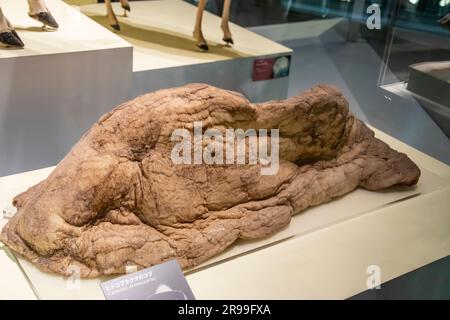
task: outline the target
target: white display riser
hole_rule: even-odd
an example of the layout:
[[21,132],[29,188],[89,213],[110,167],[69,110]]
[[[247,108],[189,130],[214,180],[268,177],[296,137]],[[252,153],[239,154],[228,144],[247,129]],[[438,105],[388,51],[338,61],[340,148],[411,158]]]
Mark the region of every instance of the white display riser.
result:
[[195,82],[207,83],[211,85],[230,90],[234,90],[243,93],[251,102],[261,102],[271,100],[286,99],[287,93],[290,78],[286,77],[262,81],[252,81],[251,76],[254,60],[254,58],[242,58],[231,60],[169,68],[165,69],[141,71],[133,73],[132,96],[138,96],[159,89],[182,85]]
[[12,22],[26,45],[25,49],[0,49],[0,175],[8,174],[54,164],[60,160],[87,129],[103,114],[129,97],[132,78],[132,46],[122,39],[96,23],[74,8],[59,0],[46,0],[47,5],[60,24],[60,29],[56,32],[45,32],[40,30],[41,24],[27,16],[27,1],[0,1],[2,10]]
[[[221,18],[205,11],[203,19],[203,32],[210,48],[209,52],[202,52],[196,47],[196,43],[192,35],[197,7],[180,0],[158,0],[156,1],[143,1],[131,3],[132,10],[126,18],[118,14],[123,12],[119,3],[112,4],[117,15],[122,29],[117,33],[125,40],[133,44],[134,49],[133,58],[133,77],[132,96],[136,96],[163,88],[183,85],[187,83],[198,82],[206,83],[227,89],[239,91],[252,101],[259,102],[274,99],[286,99],[289,77],[253,82],[252,77],[253,66],[255,59],[290,55],[293,51],[286,47],[230,22],[230,26],[235,44],[231,47],[225,46],[222,40],[223,35],[220,29]],[[105,15],[105,4],[93,4],[80,7],[81,11],[99,23],[111,29]]]
[[[120,37],[112,32],[106,22],[104,4],[72,7],[60,0],[48,0],[46,4],[61,26],[57,32],[43,32],[40,23],[28,17],[26,1],[12,1],[0,0],[3,11],[15,26],[26,47],[20,50],[0,49],[0,176],[16,173],[56,164],[89,127],[102,115],[117,105],[136,96],[159,89],[182,85],[193,82],[206,82],[223,88],[240,91],[254,102],[286,98],[289,77],[256,82],[251,79],[254,60],[258,58],[289,55],[290,49],[233,24],[230,25],[236,44],[232,47],[226,47],[221,43],[220,18],[206,12],[204,18],[204,32],[210,46],[210,52],[206,53],[198,50],[191,35],[195,17],[196,7],[178,0],[132,2],[133,9],[128,18],[120,18],[122,29]],[[139,40],[132,38],[137,29],[142,30],[155,30],[179,45],[170,47],[151,37]],[[106,24],[105,28],[83,14],[79,10]],[[121,12],[119,3],[114,3],[116,13]]]

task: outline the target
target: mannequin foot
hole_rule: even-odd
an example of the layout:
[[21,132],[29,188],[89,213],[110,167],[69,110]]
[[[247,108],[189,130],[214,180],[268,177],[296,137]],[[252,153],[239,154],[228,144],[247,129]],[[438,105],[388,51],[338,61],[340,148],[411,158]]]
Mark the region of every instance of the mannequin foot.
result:
[[195,31],[194,29],[193,35],[197,42],[196,46],[203,51],[208,51],[209,49],[209,48],[205,39],[200,31]]
[[111,26],[114,30],[119,31],[120,31],[120,26],[117,22],[117,24],[111,24]]
[[128,11],[132,11],[131,10],[128,0],[120,0],[121,6],[124,10]]
[[121,5],[124,10],[124,12],[123,17],[127,17],[128,15],[127,16],[127,11],[130,12],[131,10],[131,8],[129,4],[127,3],[122,3]]
[[221,26],[223,33],[224,33],[223,40],[225,42],[228,44],[234,44],[233,38],[228,26]]
[[209,49],[208,45],[205,43],[197,43],[196,46],[203,51],[208,51]]
[[[8,46],[22,48],[24,47],[24,44],[20,37],[14,28],[9,21],[5,16],[1,16],[0,21],[0,43],[6,46]],[[1,13],[1,8],[0,10],[0,15]]]
[[118,20],[113,11],[112,13],[108,13],[107,18],[109,23],[113,30],[118,31],[120,31],[120,25]]
[[3,45],[21,48],[25,47],[23,42],[20,38],[15,30],[11,30],[13,31],[1,32],[0,33],[0,43],[5,44]]
[[234,44],[234,42],[232,38],[225,38],[224,36],[223,41],[226,42],[228,44]]

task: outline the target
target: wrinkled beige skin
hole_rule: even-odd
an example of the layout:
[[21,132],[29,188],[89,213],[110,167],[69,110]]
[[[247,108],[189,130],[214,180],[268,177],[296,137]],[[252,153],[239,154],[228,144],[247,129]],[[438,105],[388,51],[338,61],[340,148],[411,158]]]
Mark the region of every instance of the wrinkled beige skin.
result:
[[[127,264],[143,268],[174,258],[185,268],[190,268],[220,253],[239,239],[258,239],[275,233],[289,224],[292,215],[350,192],[358,187],[379,190],[395,185],[414,185],[418,180],[420,172],[416,165],[404,155],[393,150],[373,136],[373,132],[349,112],[348,103],[337,89],[327,86],[319,86],[287,100],[253,104],[237,93],[195,83],[184,87],[163,90],[142,96],[123,104],[101,118],[78,142],[47,179],[15,198],[14,203],[19,211],[3,230],[0,240],[44,270],[68,276],[70,264],[79,266],[82,278],[124,273]],[[194,121],[202,121],[204,128],[280,129],[280,169],[276,176],[261,176],[259,165],[173,165],[170,156],[174,143],[170,139],[173,129],[192,128]]]

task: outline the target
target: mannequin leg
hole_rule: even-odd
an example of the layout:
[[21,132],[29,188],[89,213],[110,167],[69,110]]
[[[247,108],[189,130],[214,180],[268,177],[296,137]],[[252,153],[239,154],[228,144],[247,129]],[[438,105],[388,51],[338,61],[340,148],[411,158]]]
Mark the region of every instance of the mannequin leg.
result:
[[27,0],[29,5],[29,16],[34,19],[42,23],[46,26],[56,29],[60,26],[58,24],[51,14],[47,8],[45,3],[44,0]]
[[208,0],[199,0],[194,31],[193,34],[194,37],[197,41],[197,45],[200,49],[205,50],[205,51],[209,49],[206,41],[202,33],[202,20],[203,14],[207,1]]
[[9,22],[7,18],[4,15],[0,6],[0,32],[7,32],[11,31],[9,26]]
[[1,7],[0,8],[0,43],[1,43],[7,46],[24,47],[24,44],[15,30],[6,17],[3,13]]
[[105,0],[106,10],[107,8],[107,14],[108,20],[111,26],[114,30],[120,31],[120,26],[117,18],[112,7],[111,0]]
[[224,0],[224,6],[222,15],[222,19],[221,28],[224,34],[223,40],[228,43],[234,44],[231,32],[229,28],[229,20],[230,10],[231,0]]
[[128,16],[127,15],[127,11],[131,11],[131,8],[129,4],[128,0],[120,0],[122,8],[124,9],[124,17]]

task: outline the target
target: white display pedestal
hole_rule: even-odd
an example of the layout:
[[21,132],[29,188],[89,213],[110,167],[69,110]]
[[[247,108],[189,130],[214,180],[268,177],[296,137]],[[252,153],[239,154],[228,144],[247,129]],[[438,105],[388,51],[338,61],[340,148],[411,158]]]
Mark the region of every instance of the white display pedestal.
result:
[[4,13],[15,26],[18,33],[27,46],[23,49],[0,49],[0,175],[8,174],[53,165],[67,153],[70,148],[91,125],[103,114],[116,105],[128,99],[132,78],[132,46],[122,39],[96,23],[74,8],[59,0],[46,0],[47,5],[60,25],[59,31],[49,32],[42,31],[40,23],[28,17],[28,3],[24,0],[0,0],[0,4]]
[[[381,192],[371,192],[359,189],[341,198],[308,210],[293,217],[289,227],[271,237],[254,241],[241,241],[195,270],[187,272],[187,279],[197,299],[303,299],[320,298],[344,299],[367,290],[368,267],[374,265],[381,268],[381,281],[385,282],[444,257],[450,254],[450,175],[450,167],[375,129],[377,136],[395,149],[407,154],[423,171],[417,187],[392,189]],[[74,280],[43,272],[27,261],[20,259],[20,263],[38,298],[45,299],[104,299],[99,284],[102,279],[82,280],[74,285]],[[0,178],[0,209],[11,206],[11,200],[15,195],[45,178],[54,168],[48,168]],[[16,265],[11,261],[8,266],[0,265],[0,283],[8,282],[7,275],[2,270]]]
[[[223,88],[241,91],[253,102],[286,98],[289,77],[255,82],[251,79],[254,60],[258,58],[290,55],[291,50],[234,24],[230,25],[236,44],[232,47],[225,47],[221,42],[220,18],[205,12],[204,31],[210,46],[210,52],[199,52],[191,35],[195,17],[196,7],[178,0],[132,2],[132,11],[127,18],[120,18],[122,29],[120,37],[112,32],[106,20],[104,3],[82,6],[81,10],[107,26],[105,28],[88,18],[77,9],[59,0],[47,0],[47,5],[60,26],[59,31],[43,32],[40,23],[28,17],[27,1],[16,1],[0,0],[3,11],[14,25],[26,45],[25,49],[0,49],[0,168],[0,176],[53,165],[59,161],[79,138],[100,116],[119,104],[136,96],[162,88],[172,87],[194,82],[204,82]],[[116,13],[122,12],[119,3],[114,3]]]
[[[288,48],[232,23],[230,25],[235,44],[230,47],[225,46],[222,40],[223,34],[220,28],[221,18],[205,11],[203,19],[203,33],[209,44],[209,52],[202,52],[196,47],[196,43],[192,35],[197,7],[180,0],[160,0],[131,2],[132,9],[127,18],[121,16],[123,10],[117,2],[113,6],[120,22],[121,30],[118,34],[134,46],[133,63],[133,77],[132,96],[137,96],[158,89],[182,85],[192,82],[203,82],[223,88],[241,92],[254,102],[286,98],[289,78],[287,77],[263,81],[252,82],[253,63],[256,58],[290,55],[292,51]],[[82,5],[81,10],[96,21],[111,29],[105,15],[106,10],[104,4]]]

